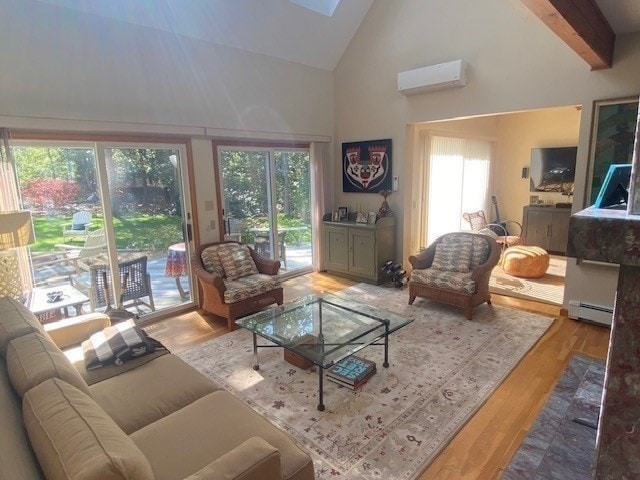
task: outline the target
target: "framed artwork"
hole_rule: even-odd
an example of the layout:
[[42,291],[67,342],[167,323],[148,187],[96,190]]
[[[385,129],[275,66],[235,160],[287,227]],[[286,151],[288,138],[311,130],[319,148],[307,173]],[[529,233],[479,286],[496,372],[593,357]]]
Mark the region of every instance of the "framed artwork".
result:
[[343,143],[342,148],[343,180],[343,192],[368,193],[377,193],[383,190],[391,190],[392,186],[392,139],[384,139],[383,140]]
[[338,207],[338,220],[341,221],[347,221],[348,219],[348,207],[344,206],[346,207]]
[[593,119],[589,156],[589,169],[587,206],[594,205],[611,164],[631,163],[633,151],[638,111],[638,96],[618,99],[602,100],[594,102]]

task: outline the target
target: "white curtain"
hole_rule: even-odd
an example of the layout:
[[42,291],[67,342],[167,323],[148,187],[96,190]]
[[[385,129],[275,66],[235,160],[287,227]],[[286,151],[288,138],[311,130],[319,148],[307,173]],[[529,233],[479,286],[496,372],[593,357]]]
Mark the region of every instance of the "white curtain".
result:
[[329,201],[325,186],[325,177],[324,173],[329,161],[329,144],[322,142],[312,142],[310,146],[311,172],[311,181],[312,229],[313,233],[312,244],[312,249],[313,263],[315,271],[319,271],[324,268],[322,254],[323,231],[322,226],[322,217],[328,210]]
[[427,234],[425,245],[429,245],[438,237],[446,233],[469,228],[461,216],[465,212],[471,212],[486,209],[490,161],[492,146],[490,141],[433,135],[430,140],[428,159],[428,206],[426,214]]
[[[21,210],[21,205],[16,176],[15,171],[15,165],[11,153],[9,142],[9,133],[8,129],[2,128],[0,132],[2,138],[0,146],[0,212],[5,212]],[[18,247],[16,251],[19,267],[21,280],[23,288],[23,292],[30,292],[32,289],[32,280],[31,269],[29,259],[28,247]]]

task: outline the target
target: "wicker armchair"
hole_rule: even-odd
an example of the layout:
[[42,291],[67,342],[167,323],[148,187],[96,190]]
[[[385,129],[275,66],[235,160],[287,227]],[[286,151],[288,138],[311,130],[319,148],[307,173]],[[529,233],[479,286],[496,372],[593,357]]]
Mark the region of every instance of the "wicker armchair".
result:
[[[410,256],[409,260],[413,269],[409,283],[409,304],[412,305],[417,296],[439,302],[461,307],[465,309],[466,319],[472,320],[472,308],[485,302],[491,304],[489,289],[489,281],[492,270],[499,260],[500,256],[500,247],[490,236],[468,232],[457,232],[444,235],[435,240],[427,249],[414,256]],[[467,260],[468,272],[463,268],[445,270],[441,264],[438,269],[432,268],[437,250],[440,244],[447,245],[455,250],[458,245],[470,246],[471,255]]]
[[243,289],[247,290],[247,286],[237,285],[241,282],[233,282],[222,276],[207,271],[203,263],[202,252],[209,247],[231,243],[240,244],[240,242],[224,241],[204,244],[195,250],[191,257],[191,265],[192,271],[198,279],[199,296],[201,308],[215,315],[226,319],[229,332],[236,328],[235,320],[243,316],[258,312],[266,306],[276,303],[280,306],[283,302],[283,289],[277,276],[280,268],[280,262],[262,257],[253,249],[247,246],[259,273],[239,280],[250,282],[254,280],[256,286],[252,288],[256,293],[250,296],[238,295],[238,300],[234,301],[234,292]]

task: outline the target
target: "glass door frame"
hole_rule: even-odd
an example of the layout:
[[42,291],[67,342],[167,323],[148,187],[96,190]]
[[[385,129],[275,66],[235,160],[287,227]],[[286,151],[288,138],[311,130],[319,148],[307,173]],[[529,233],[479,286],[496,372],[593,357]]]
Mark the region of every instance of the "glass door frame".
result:
[[[31,146],[49,146],[92,149],[94,153],[96,173],[96,187],[102,199],[110,199],[104,150],[110,148],[130,148],[137,149],[146,148],[169,149],[178,150],[181,157],[178,162],[182,202],[183,230],[188,264],[191,253],[200,242],[199,237],[195,193],[193,183],[193,159],[190,139],[167,137],[168,138],[88,134],[65,134],[45,132],[15,131],[11,132],[10,147]],[[101,200],[107,240],[107,260],[112,276],[114,293],[113,298],[120,298],[120,284],[117,252],[113,227],[113,220],[110,202]],[[198,305],[198,296],[197,283],[189,267],[190,299],[174,306],[144,314],[137,323],[144,325],[159,318],[189,310]],[[17,189],[20,193],[20,184]],[[16,182],[20,181],[16,176]]]
[[[267,186],[270,227],[269,235],[272,255],[280,260],[279,249],[279,239],[277,233],[277,195],[273,194],[276,184],[275,151],[284,152],[304,152],[308,154],[311,163],[311,152],[310,143],[290,142],[231,141],[213,141],[214,169],[216,178],[218,213],[218,222],[220,226],[220,241],[224,240],[225,231],[224,216],[224,204],[223,193],[224,181],[222,177],[220,165],[220,152],[224,150],[237,151],[268,152],[267,171],[269,181]],[[290,272],[281,273],[280,277],[285,279],[309,273],[315,270],[313,255],[312,262],[308,267],[302,267]],[[311,226],[311,235],[312,243],[314,234],[312,221]],[[310,178],[311,189],[313,185]],[[310,176],[312,170],[310,167]]]
[[[115,141],[95,141],[97,177],[100,195],[101,199],[110,199],[110,194],[105,149],[171,149],[179,151],[180,157],[178,164],[179,168],[180,186],[182,190],[182,204],[183,232],[189,276],[188,276],[190,300],[182,302],[178,305],[151,312],[144,315],[142,324],[154,319],[154,318],[195,306],[197,299],[197,292],[196,283],[193,279],[189,261],[191,254],[195,249],[193,219],[189,170],[187,156],[187,146],[183,143],[133,142],[126,141],[119,142]],[[121,291],[121,282],[118,265],[119,261],[115,238],[115,232],[111,202],[103,201],[102,206],[107,236],[108,263],[110,267],[113,282],[114,298],[119,298]],[[188,230],[192,232],[190,236]]]

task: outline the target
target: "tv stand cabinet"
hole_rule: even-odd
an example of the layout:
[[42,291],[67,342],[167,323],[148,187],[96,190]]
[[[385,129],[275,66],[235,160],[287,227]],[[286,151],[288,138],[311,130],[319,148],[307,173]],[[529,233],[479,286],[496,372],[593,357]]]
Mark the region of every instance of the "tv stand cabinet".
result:
[[344,222],[324,221],[324,256],[325,266],[328,272],[341,276],[368,283],[377,284],[383,283],[388,278],[380,269],[384,263],[395,258],[395,244],[394,240],[395,222],[395,217],[383,217],[374,224],[361,224],[354,222]]
[[525,206],[523,210],[523,233],[526,245],[538,246],[552,253],[566,254],[569,228],[569,220],[571,213],[571,208]]

